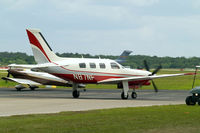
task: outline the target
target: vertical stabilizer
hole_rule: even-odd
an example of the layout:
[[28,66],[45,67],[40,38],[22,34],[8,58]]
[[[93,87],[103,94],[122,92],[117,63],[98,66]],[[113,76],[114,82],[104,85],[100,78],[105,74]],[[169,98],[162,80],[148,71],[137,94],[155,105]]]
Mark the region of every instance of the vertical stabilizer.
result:
[[123,63],[126,62],[127,57],[133,52],[129,50],[124,50],[123,53],[119,56],[120,57],[115,60],[116,61],[119,63]]
[[27,34],[31,45],[35,60],[38,64],[46,63],[54,61],[57,61],[61,58],[57,56],[52,50],[43,36],[40,31],[41,30],[31,29],[27,29]]

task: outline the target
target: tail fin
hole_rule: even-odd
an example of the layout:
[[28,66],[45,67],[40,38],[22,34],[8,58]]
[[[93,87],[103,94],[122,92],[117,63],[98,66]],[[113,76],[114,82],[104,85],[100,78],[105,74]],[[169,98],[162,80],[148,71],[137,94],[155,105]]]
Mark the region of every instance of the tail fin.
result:
[[126,62],[127,57],[133,52],[129,50],[124,50],[123,53],[119,56],[120,57],[115,60],[119,63],[122,63]]
[[59,58],[52,50],[43,36],[40,31],[41,30],[31,29],[26,29],[29,40],[31,45],[35,60],[38,64],[52,62],[52,61],[56,61],[60,60],[60,56]]

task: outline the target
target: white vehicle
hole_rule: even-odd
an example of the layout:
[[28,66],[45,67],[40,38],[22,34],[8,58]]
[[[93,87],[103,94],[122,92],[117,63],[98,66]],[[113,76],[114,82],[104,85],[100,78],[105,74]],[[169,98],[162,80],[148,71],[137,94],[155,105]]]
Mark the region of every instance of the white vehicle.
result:
[[[38,69],[63,79],[67,81],[72,81],[73,90],[72,94],[74,98],[78,98],[80,94],[78,90],[78,84],[118,84],[118,86],[124,88],[122,89],[121,98],[124,99],[128,99],[128,94],[129,88],[133,88],[132,99],[137,97],[135,90],[135,88],[145,85],[150,85],[150,81],[157,78],[160,78],[176,76],[189,75],[184,73],[180,74],[176,74],[154,75],[161,69],[160,65],[154,72],[150,72],[146,61],[145,64],[147,71],[134,69],[126,68],[121,65],[114,60],[106,59],[101,59],[79,58],[66,58],[58,57],[51,49],[41,33],[40,30],[32,29],[26,29],[28,36],[31,45],[35,60],[38,64],[33,68]],[[155,88],[155,91],[157,91],[157,87],[155,86],[154,82],[152,82]]]

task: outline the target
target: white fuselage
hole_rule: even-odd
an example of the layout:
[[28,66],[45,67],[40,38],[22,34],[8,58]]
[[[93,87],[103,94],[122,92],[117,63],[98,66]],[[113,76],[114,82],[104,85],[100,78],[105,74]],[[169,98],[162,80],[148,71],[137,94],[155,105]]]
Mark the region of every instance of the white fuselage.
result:
[[116,62],[116,61],[108,59],[97,59],[79,58],[69,58],[54,62],[50,62],[58,66],[53,67],[45,68],[42,69],[42,70],[52,74],[66,80],[69,80],[78,83],[98,83],[98,81],[100,81],[112,78],[121,78],[137,76],[147,76],[151,74],[151,72],[140,70],[126,68]]

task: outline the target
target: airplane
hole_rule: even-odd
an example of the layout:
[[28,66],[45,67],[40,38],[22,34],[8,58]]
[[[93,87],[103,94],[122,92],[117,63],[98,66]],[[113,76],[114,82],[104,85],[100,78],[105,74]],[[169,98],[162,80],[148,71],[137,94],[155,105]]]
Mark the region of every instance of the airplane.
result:
[[[156,75],[156,73],[161,69],[161,65],[151,73],[149,67],[146,61],[144,62],[146,70],[141,70],[126,68],[121,65],[114,60],[108,59],[102,59],[80,58],[65,58],[57,56],[53,51],[39,30],[35,29],[26,29],[26,30],[32,49],[35,60],[38,64],[34,66],[34,69],[38,69],[68,81],[72,82],[72,90],[73,88],[72,94],[74,98],[78,98],[80,96],[80,92],[78,90],[78,84],[118,84],[118,87],[122,87],[121,98],[124,99],[128,99],[128,94],[129,88],[133,88],[133,93],[132,91],[131,97],[135,99],[137,96],[135,89],[144,85],[150,85],[151,80],[156,92],[159,90],[157,88],[152,79],[176,76],[191,75],[191,73],[172,74]],[[20,67],[25,67],[24,65]]]
[[[15,86],[15,87],[17,91],[21,91],[22,89],[27,88],[21,84],[25,84],[29,86],[30,90],[34,90],[37,88],[39,88],[38,85],[52,85],[59,86],[72,87],[72,84],[71,84],[67,81],[44,72],[38,72],[38,70],[34,70],[29,68],[27,69],[21,69],[17,67],[22,65],[10,64],[7,69],[8,72],[7,77],[2,77],[3,80],[15,82],[16,82],[20,84]],[[118,62],[122,62],[120,63],[126,62],[126,59],[128,56],[132,51],[126,50],[124,50],[122,54],[115,60]],[[79,84],[79,88],[85,88],[85,85],[83,84]],[[10,75],[14,76],[12,77],[14,78],[10,78]],[[84,90],[85,92],[85,89]]]
[[[72,87],[72,84],[71,84],[67,81],[50,74],[44,72],[40,72],[29,69],[25,69],[17,68],[17,65],[15,64],[10,64],[9,67],[7,77],[2,77],[3,80],[15,82],[19,83],[20,84],[15,86],[15,87],[17,91],[21,91],[22,89],[27,88],[21,84],[27,84],[29,86],[30,90],[36,90],[34,89],[39,88],[38,85],[52,85],[59,86]],[[79,88],[85,88],[85,85],[81,84],[79,84]],[[11,74],[13,77],[12,79],[10,76]]]
[[120,57],[115,60],[115,61],[119,63],[120,64],[121,64],[125,62],[126,62],[127,57],[134,51],[126,50],[122,51],[124,52],[119,56]]

